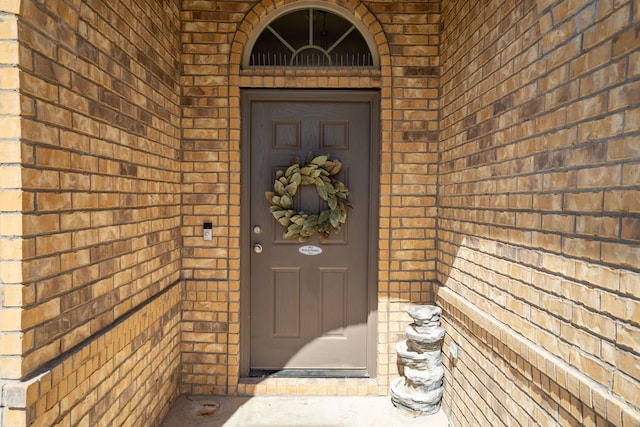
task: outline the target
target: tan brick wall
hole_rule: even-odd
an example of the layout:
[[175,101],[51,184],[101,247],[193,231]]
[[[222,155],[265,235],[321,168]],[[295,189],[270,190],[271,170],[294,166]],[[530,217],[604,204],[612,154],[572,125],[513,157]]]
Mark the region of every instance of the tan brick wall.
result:
[[[89,420],[102,424],[112,418],[140,417],[140,408],[132,407],[132,402],[148,402],[157,413],[144,412],[146,420],[160,415],[176,392],[177,340],[176,304],[180,293],[180,159],[179,2],[167,0],[132,1],[54,1],[24,0],[3,2],[0,14],[0,163],[0,239],[0,306],[0,381],[3,386],[2,416],[8,425],[31,423],[50,426],[57,419],[75,425],[94,404]],[[153,353],[134,348],[134,336],[145,343],[157,327],[167,328],[168,337],[153,336]],[[148,388],[153,378],[166,382],[154,396],[133,396],[134,387]],[[134,323],[118,322],[138,307],[149,316]],[[173,285],[171,305],[148,302]],[[29,385],[27,401],[21,403],[12,390]],[[53,374],[52,383],[42,383],[44,365]],[[166,357],[160,366],[149,356]],[[75,410],[76,401],[86,408]],[[96,413],[104,408],[110,415]]]
[[[378,2],[340,1],[335,3],[347,13],[362,22],[376,41],[381,59],[381,71],[335,70],[240,70],[240,61],[248,37],[259,23],[269,19],[269,14],[286,5],[284,1],[244,1],[220,3],[186,0],[181,5],[184,76],[183,117],[183,254],[184,275],[188,278],[183,327],[183,392],[252,393],[298,392],[328,394],[348,394],[385,393],[390,379],[397,376],[395,346],[409,321],[405,311],[410,302],[430,302],[432,284],[435,278],[436,245],[435,240],[437,167],[439,2]],[[378,261],[378,376],[376,380],[353,380],[329,385],[327,381],[239,383],[240,339],[240,195],[241,154],[240,149],[240,87],[245,88],[355,88],[378,89],[381,93],[381,136]],[[202,240],[202,223],[212,221],[214,238],[210,243]]]
[[461,346],[460,359],[446,371],[445,407],[456,425],[505,425],[533,423],[571,425],[640,425],[640,370],[640,320],[638,212],[640,151],[637,120],[640,46],[638,2],[486,1],[444,1],[442,8],[442,94],[439,191],[439,280],[443,285],[436,298],[445,310],[446,355],[451,341]]
[[[403,338],[409,304],[436,300],[444,308],[445,356],[452,341],[461,346],[460,359],[447,368],[444,407],[456,425],[545,424],[638,425],[639,247],[639,103],[640,55],[638,37],[640,9],[635,1],[514,1],[333,1],[369,29],[381,57],[381,70],[240,70],[240,58],[250,33],[288,1],[117,0],[22,0],[1,3],[0,26],[0,425],[122,425],[157,424],[177,392],[232,394],[386,394],[389,381],[397,376],[395,343]],[[344,379],[240,381],[240,282],[241,146],[240,88],[361,88],[381,91],[380,151],[377,378]],[[214,240],[204,243],[201,228],[204,221],[214,222]]]
[[38,426],[44,427],[85,425],[94,426],[158,426],[177,397],[180,357],[180,315],[182,290],[180,284],[175,284],[144,305],[139,307],[110,326],[104,331],[85,341],[70,352],[55,360],[53,364],[22,381],[5,381],[2,385],[2,418],[0,424],[7,427]]
[[14,13],[19,6],[19,2],[8,2],[2,8],[7,12],[0,15],[0,241],[0,337],[0,378],[20,371],[23,337],[21,330],[21,309],[23,297],[22,275],[20,269],[20,262],[23,256],[22,225],[22,212],[24,196],[22,189],[22,181],[20,163],[23,157],[20,141],[21,128],[20,117],[21,110],[29,108],[22,106],[22,98],[19,92],[19,72],[17,66],[20,54],[18,38],[18,20]]

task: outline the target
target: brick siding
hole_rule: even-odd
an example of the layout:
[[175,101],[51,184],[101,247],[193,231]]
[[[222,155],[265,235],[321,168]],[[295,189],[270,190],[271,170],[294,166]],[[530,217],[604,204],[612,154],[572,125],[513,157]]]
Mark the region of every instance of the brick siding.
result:
[[[49,1],[26,0],[2,2],[0,17],[2,103],[0,144],[2,180],[0,211],[2,250],[0,254],[0,281],[2,288],[0,374],[2,386],[2,425],[105,424],[111,419],[117,426],[136,419],[160,416],[177,392],[180,282],[180,158],[179,3],[172,1]],[[162,386],[147,394],[158,380]]]
[[438,303],[443,306],[448,334],[444,349],[453,341],[461,347],[460,360],[447,369],[445,404],[455,425],[507,425],[531,423],[573,425],[638,425],[640,336],[637,218],[638,174],[638,130],[636,112],[639,106],[637,64],[639,51],[637,2],[519,2],[443,1],[443,9],[439,200]]
[[[331,0],[331,4],[366,27],[380,56],[380,70],[242,69],[241,57],[253,31],[291,1],[116,0],[6,0],[0,10],[0,425],[158,425],[177,393],[357,395],[384,394],[397,373],[395,343],[403,339],[409,305],[436,301],[443,309],[446,359],[453,341],[461,348],[459,360],[446,360],[444,409],[455,425],[639,425],[640,265],[640,95],[640,8],[636,1],[482,0],[409,1]],[[240,236],[242,155],[240,104],[241,88],[366,89],[380,92],[377,293],[377,373],[373,379],[271,379],[256,382],[241,377],[241,313]],[[202,222],[213,222],[213,240],[202,241]]]

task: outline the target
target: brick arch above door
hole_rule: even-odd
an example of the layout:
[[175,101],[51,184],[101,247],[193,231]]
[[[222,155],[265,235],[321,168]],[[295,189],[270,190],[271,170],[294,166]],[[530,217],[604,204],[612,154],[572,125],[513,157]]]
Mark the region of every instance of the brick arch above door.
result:
[[381,83],[371,85],[375,87],[385,87],[384,80],[391,78],[391,59],[389,45],[381,24],[372,12],[361,1],[350,1],[340,5],[332,3],[329,5],[325,2],[305,0],[293,3],[282,1],[271,1],[263,0],[258,3],[246,14],[244,19],[238,27],[231,45],[229,60],[230,76],[240,75],[244,50],[251,39],[264,28],[266,22],[272,21],[274,12],[278,17],[283,9],[294,10],[298,7],[302,8],[317,7],[332,10],[338,12],[344,17],[354,23],[375,48],[379,59],[380,70],[379,75],[375,80]]
[[[380,69],[273,69],[242,69],[242,55],[252,32],[259,32],[259,22],[269,22],[291,3],[307,9],[314,4],[304,0],[296,2],[275,0],[259,3],[247,1],[221,3],[212,10],[204,10],[210,3],[192,2],[193,11],[184,12],[191,20],[184,25],[184,106],[182,143],[183,149],[184,228],[183,271],[187,279],[186,318],[206,318],[221,324],[211,327],[221,329],[206,347],[194,342],[193,353],[188,355],[184,370],[194,373],[216,369],[210,374],[185,376],[185,388],[197,393],[215,381],[216,392],[229,393],[249,391],[250,386],[239,383],[240,337],[241,218],[246,195],[241,193],[242,173],[247,166],[241,159],[241,129],[246,117],[241,115],[241,89],[363,89],[379,91],[378,119],[379,152],[375,160],[379,167],[377,206],[378,249],[376,282],[380,314],[378,324],[378,376],[376,382],[364,384],[367,390],[385,393],[395,367],[395,335],[405,329],[395,319],[404,314],[404,307],[412,301],[428,301],[435,274],[435,195],[438,121],[439,13],[437,3],[406,1],[380,3],[373,0],[331,1],[346,15],[363,23],[375,41],[380,58]],[[206,221],[213,224],[213,240],[202,242],[202,224]],[[194,331],[201,326],[193,321],[187,327]],[[216,355],[208,354],[209,348],[215,348]]]

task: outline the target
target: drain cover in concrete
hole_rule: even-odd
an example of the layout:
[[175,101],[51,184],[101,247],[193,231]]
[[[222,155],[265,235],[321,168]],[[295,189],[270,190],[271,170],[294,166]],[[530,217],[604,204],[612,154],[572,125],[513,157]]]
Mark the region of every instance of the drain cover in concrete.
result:
[[217,412],[220,407],[220,403],[214,400],[210,399],[198,399],[188,398],[186,402],[184,407],[184,411],[189,418],[193,420],[198,420],[215,416]]

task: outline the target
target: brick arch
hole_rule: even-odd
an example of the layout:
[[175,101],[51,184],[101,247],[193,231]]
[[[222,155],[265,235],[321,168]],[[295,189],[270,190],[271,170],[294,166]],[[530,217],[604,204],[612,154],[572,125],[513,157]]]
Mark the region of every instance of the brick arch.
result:
[[[231,45],[230,56],[230,75],[236,75],[240,73],[243,51],[255,29],[275,11],[285,6],[289,6],[292,2],[284,0],[262,0],[249,11],[239,26]],[[352,20],[361,22],[367,30],[376,47],[379,58],[382,78],[392,75],[390,67],[391,62],[389,46],[383,28],[371,11],[362,3],[358,0],[349,0],[333,3],[344,11]],[[299,2],[301,7],[326,6],[326,2],[306,1]]]
[[[380,171],[379,206],[383,206],[390,199],[391,185],[391,169],[382,165],[388,164],[392,156],[393,145],[388,138],[394,131],[392,89],[393,80],[389,42],[381,24],[371,10],[359,0],[330,0],[334,8],[338,7],[344,17],[352,21],[359,21],[369,34],[378,53],[380,69],[372,72],[368,70],[364,71],[362,81],[353,76],[339,77],[339,83],[331,88],[348,88],[354,83],[358,89],[380,89],[379,132],[381,136],[380,145]],[[291,0],[262,0],[250,9],[238,25],[230,45],[227,83],[229,99],[228,109],[229,123],[229,157],[240,159],[240,90],[241,82],[252,74],[251,70],[242,70],[243,53],[249,42],[252,34],[260,29],[261,24],[272,19],[276,12],[293,4]],[[382,250],[378,253],[379,260],[377,270],[378,289],[386,289],[390,267],[390,252]],[[241,161],[235,161],[230,164],[230,180],[232,185],[240,187]],[[238,200],[233,220],[229,219],[230,235],[240,236],[239,216],[240,203]],[[236,379],[230,379],[228,391],[232,393],[246,393],[251,387],[241,383]],[[233,351],[229,351],[229,358],[239,369],[241,361],[240,346],[235,346]],[[294,3],[301,7],[326,6],[327,2],[315,0],[301,0]],[[388,227],[391,221],[389,208],[385,214],[380,214],[378,220],[381,227]],[[264,84],[268,77],[257,76],[255,87],[273,87]],[[239,274],[234,274],[233,283],[229,285],[239,290],[240,285]],[[377,360],[378,372],[385,364],[381,358]],[[235,239],[234,249],[239,255],[239,239]],[[239,332],[229,340],[240,342]],[[384,389],[387,380],[382,379],[380,391]],[[387,352],[383,344],[378,344],[383,347],[377,351]],[[381,243],[380,247],[386,247],[389,243]],[[282,79],[285,84],[289,85],[288,80]],[[304,75],[303,69],[300,76]],[[274,77],[268,76],[273,81]]]

